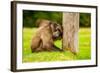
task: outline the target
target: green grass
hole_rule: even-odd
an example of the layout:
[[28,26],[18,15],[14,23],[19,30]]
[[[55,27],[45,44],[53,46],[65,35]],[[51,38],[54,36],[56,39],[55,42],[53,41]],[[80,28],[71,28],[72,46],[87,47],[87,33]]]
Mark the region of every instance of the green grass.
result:
[[[54,61],[63,61],[67,60],[65,61],[70,60],[82,60],[91,59],[91,46],[90,48],[91,44],[90,46],[91,40],[90,42],[91,38],[90,40],[91,36],[89,35],[91,35],[90,28],[80,28],[79,33],[79,53],[77,55],[73,55],[72,53],[68,51],[62,52],[45,52],[31,53],[30,44],[32,36],[34,36],[36,29],[36,28],[31,29],[33,28],[24,28],[23,31],[23,57],[22,61],[25,62],[39,62]],[[55,44],[56,46],[61,48],[62,46],[62,44],[60,40],[56,41]]]

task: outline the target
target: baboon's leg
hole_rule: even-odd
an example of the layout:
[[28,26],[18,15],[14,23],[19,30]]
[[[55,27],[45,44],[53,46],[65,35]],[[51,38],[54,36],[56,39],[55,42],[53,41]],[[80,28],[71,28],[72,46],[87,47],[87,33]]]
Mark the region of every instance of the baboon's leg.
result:
[[43,44],[42,46],[45,51],[63,51],[59,48],[57,47],[52,43],[54,42],[49,40],[49,42],[43,41],[42,40]]
[[31,50],[33,52],[31,53],[36,52],[38,51],[41,44],[41,39],[37,39],[37,41],[34,40],[34,41],[31,46]]
[[43,51],[43,47],[42,49],[43,44],[41,40],[39,47],[36,49],[36,53],[37,52]]
[[54,42],[52,36],[52,34],[50,32],[44,31],[41,36],[41,39],[43,44],[42,48],[43,46],[44,51],[62,51],[60,49],[55,46],[54,47]]
[[44,51],[53,51],[50,44],[46,43],[48,44],[43,44],[43,47]]
[[54,45],[46,44],[43,49],[46,51],[63,51],[63,50],[59,48]]

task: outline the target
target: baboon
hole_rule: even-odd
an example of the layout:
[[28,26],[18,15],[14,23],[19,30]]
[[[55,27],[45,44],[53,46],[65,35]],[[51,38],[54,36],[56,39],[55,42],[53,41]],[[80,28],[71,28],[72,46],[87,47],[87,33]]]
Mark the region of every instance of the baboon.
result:
[[54,22],[48,20],[42,19],[39,20],[38,19],[36,24],[38,25],[38,28],[36,32],[36,35],[32,37],[31,46],[32,53],[33,52],[48,51],[61,51],[63,50],[59,48],[54,45],[54,40],[62,36],[62,29],[61,25],[58,24]]

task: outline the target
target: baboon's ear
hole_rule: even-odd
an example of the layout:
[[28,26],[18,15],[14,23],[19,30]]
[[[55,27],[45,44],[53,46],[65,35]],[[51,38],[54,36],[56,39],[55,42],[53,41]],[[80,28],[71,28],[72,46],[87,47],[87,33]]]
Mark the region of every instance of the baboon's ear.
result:
[[49,21],[49,25],[53,25],[53,22],[51,21]]
[[56,22],[52,22],[48,23],[50,24],[52,28],[56,28],[57,24]]
[[49,23],[52,33],[55,31],[55,24],[54,26],[53,22],[50,21]]

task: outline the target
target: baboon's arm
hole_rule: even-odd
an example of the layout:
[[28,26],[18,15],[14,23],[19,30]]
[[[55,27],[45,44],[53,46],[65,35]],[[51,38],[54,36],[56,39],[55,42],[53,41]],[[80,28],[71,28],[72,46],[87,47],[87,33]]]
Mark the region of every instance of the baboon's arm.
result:
[[63,51],[63,50],[54,45],[53,44],[52,49],[55,51]]

